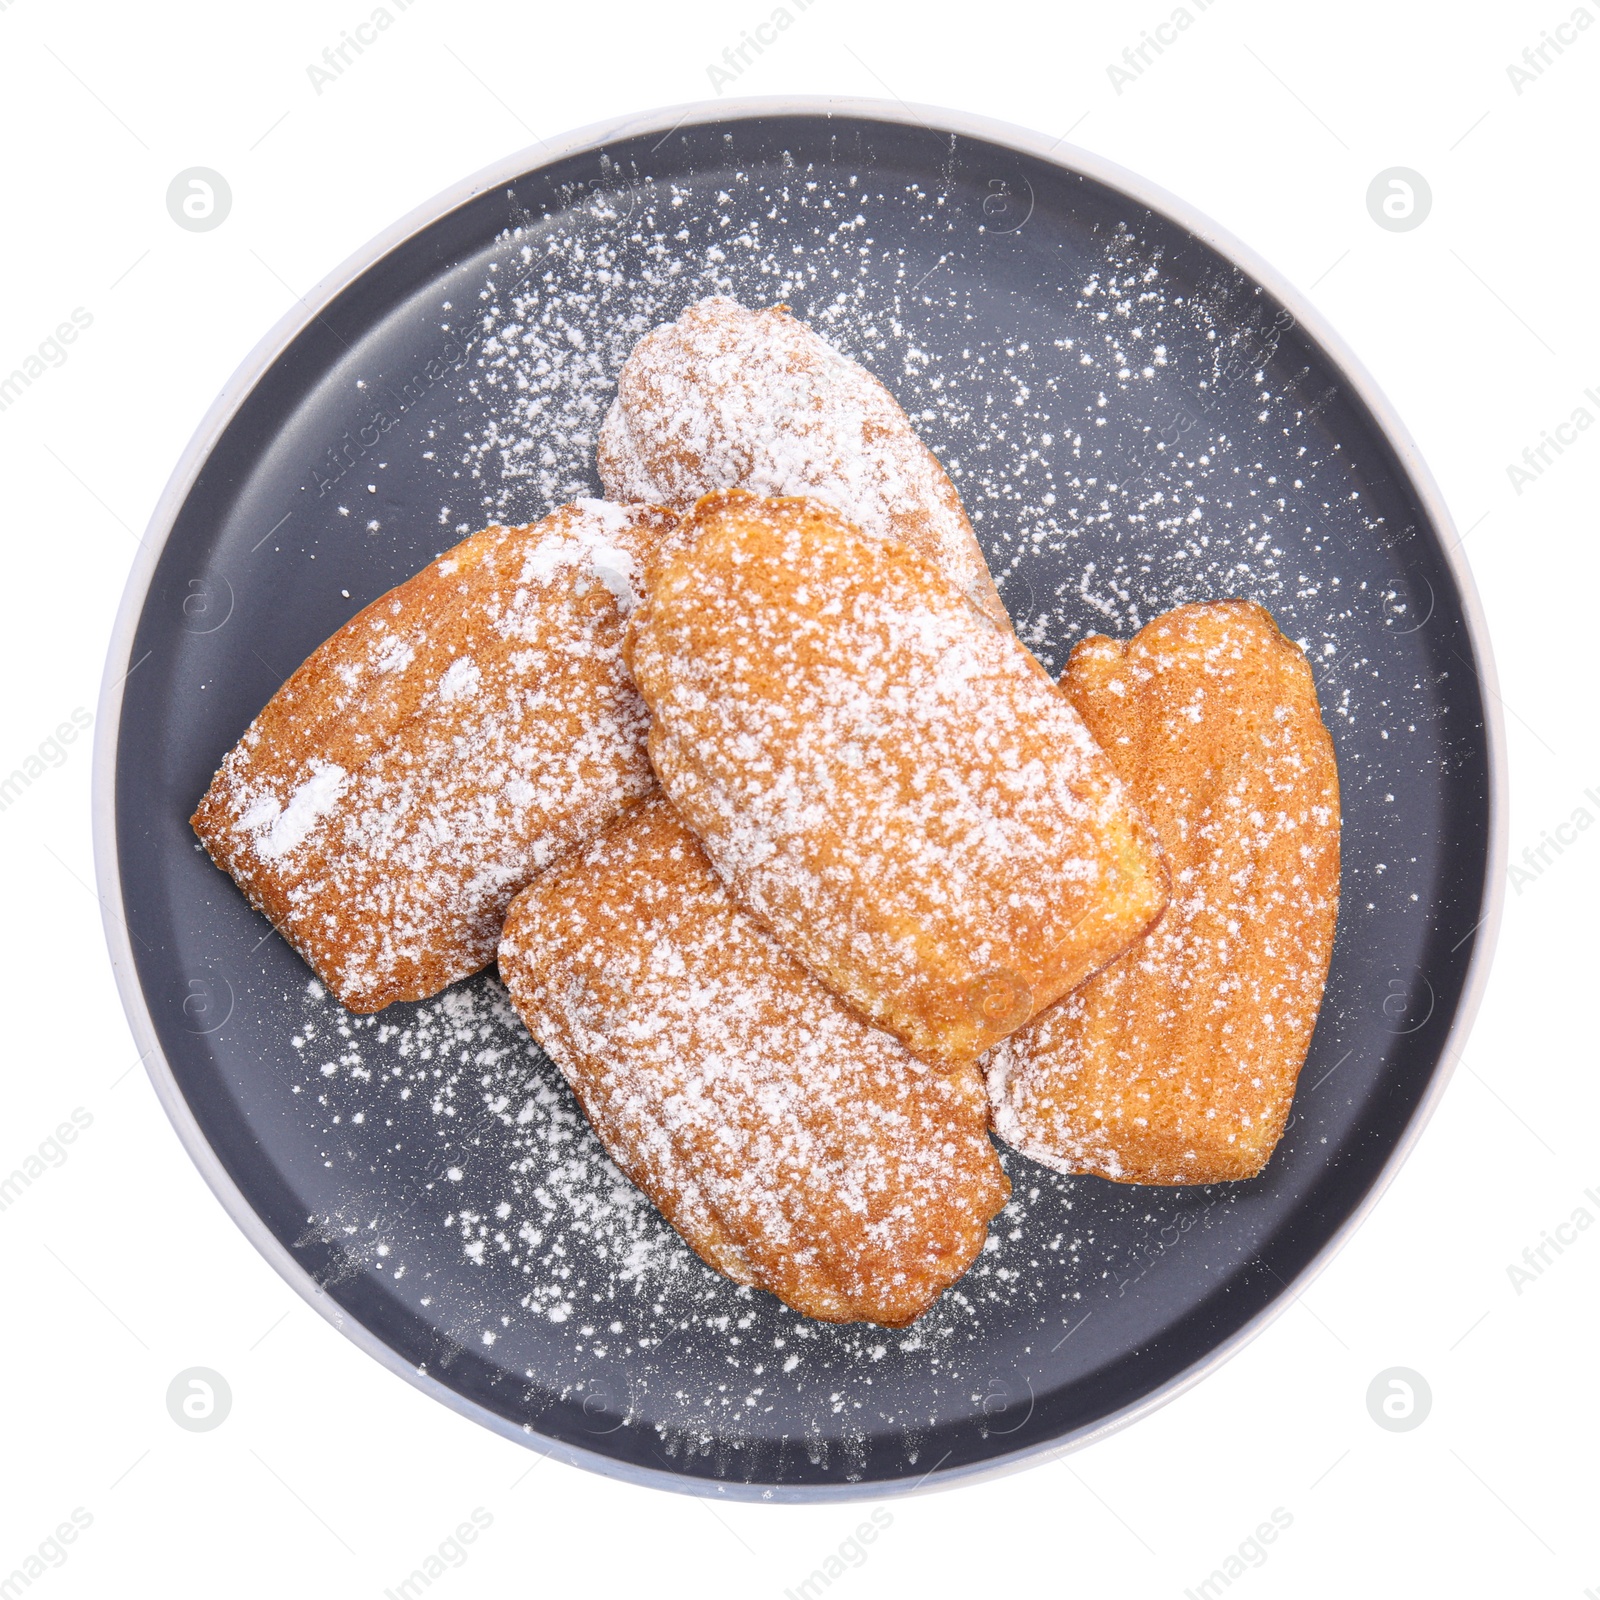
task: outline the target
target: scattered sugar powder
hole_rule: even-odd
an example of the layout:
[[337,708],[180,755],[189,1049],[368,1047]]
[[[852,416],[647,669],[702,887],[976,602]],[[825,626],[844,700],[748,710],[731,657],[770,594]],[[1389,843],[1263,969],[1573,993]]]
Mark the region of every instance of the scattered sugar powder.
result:
[[648,717],[622,662],[622,608],[613,601],[669,519],[654,511],[625,512],[590,501],[523,529],[490,528],[462,556],[449,558],[362,612],[304,663],[225,758],[198,813],[200,834],[213,854],[348,1003],[364,1010],[432,992],[492,961],[508,903],[535,872],[583,842],[628,804],[655,789],[644,743]]
[[[639,338],[708,296],[727,295],[752,308],[780,303],[886,384],[954,480],[1021,638],[1056,673],[1073,641],[1094,628],[1127,638],[1158,612],[1187,601],[1237,595],[1266,603],[1313,660],[1330,717],[1355,717],[1351,678],[1372,672],[1370,660],[1345,653],[1341,627],[1357,608],[1381,607],[1396,634],[1414,624],[1416,598],[1385,575],[1309,580],[1352,523],[1389,544],[1413,538],[1415,528],[1392,526],[1353,483],[1335,428],[1344,400],[1305,365],[1291,370],[1293,319],[1234,271],[1167,261],[1170,245],[1147,242],[1122,223],[1106,226],[1079,276],[1060,282],[1054,257],[1029,304],[982,282],[983,228],[962,229],[940,194],[792,165],[782,171],[728,170],[716,195],[651,180],[506,233],[481,290],[462,404],[462,451],[451,478],[475,497],[477,511],[454,525],[462,534],[488,520],[522,521],[596,488],[595,451],[621,368]],[[927,259],[932,240],[950,247]]]
[[257,855],[268,861],[278,861],[296,849],[309,835],[317,822],[334,808],[347,785],[348,773],[338,764],[312,760],[309,774],[291,793],[286,804],[281,806],[275,796],[264,794],[253,801],[240,819],[240,828],[253,836],[253,846]]
[[[1401,838],[1405,773],[1448,762],[1466,730],[1440,725],[1433,662],[1412,638],[1426,613],[1393,559],[1417,530],[1376,505],[1340,434],[1360,431],[1337,381],[1303,354],[1291,322],[1240,275],[1202,263],[1160,232],[1094,219],[1029,257],[1035,233],[988,234],[978,206],[887,169],[843,175],[794,162],[746,170],[731,158],[710,187],[641,178],[505,234],[485,268],[471,314],[442,308],[468,349],[426,453],[442,474],[439,526],[465,535],[489,522],[524,523],[598,489],[594,449],[623,363],[639,337],[711,294],[756,307],[780,303],[886,384],[955,482],[1020,635],[1053,674],[1087,631],[1129,637],[1155,614],[1185,601],[1236,595],[1261,601],[1308,654],[1339,750],[1347,819],[1368,801],[1384,815],[1347,834],[1342,938],[1358,946],[1374,920],[1427,910],[1432,886],[1397,847],[1377,874],[1372,840]],[[895,1425],[911,1438],[942,1415],[987,1416],[985,1346],[1003,1328],[1041,1368],[1051,1351],[1113,1321],[1172,1252],[1222,1274],[1250,1250],[1234,1190],[1143,1191],[1060,1177],[1007,1152],[1015,1197],[991,1228],[990,1248],[928,1314],[903,1333],[809,1323],[706,1269],[612,1165],[559,1078],[486,976],[424,1003],[357,1019],[310,985],[297,1026],[296,1103],[311,1107],[332,1197],[306,1223],[306,1238],[337,1244],[350,1272],[378,1273],[453,1345],[530,1380],[522,1409],[534,1426],[551,1393],[579,1395],[627,1423],[648,1409],[667,1451],[716,1451],[785,1398],[808,1411],[803,1450]],[[918,1396],[918,1416],[885,1417],[871,1385],[897,1373]],[[1325,1134],[1323,1096],[1290,1130],[1289,1145]],[[1345,736],[1358,725],[1383,735],[1378,755]],[[1124,1346],[1158,1338],[1163,1324],[1147,1318]],[[595,574],[617,595],[616,574],[596,549]],[[1012,292],[1028,258],[1037,281]],[[987,265],[1003,251],[1011,278]]]
[[[468,339],[455,406],[440,519],[465,534],[488,520],[526,521],[599,487],[595,452],[623,365],[639,338],[712,295],[752,307],[786,304],[808,327],[884,382],[955,483],[1019,635],[1053,675],[1088,631],[1128,638],[1156,614],[1184,602],[1234,596],[1262,602],[1310,658],[1328,723],[1415,747],[1375,757],[1369,740],[1340,742],[1344,796],[1398,794],[1389,762],[1450,763],[1449,743],[1473,732],[1440,724],[1438,672],[1411,638],[1434,606],[1426,581],[1405,571],[1420,534],[1403,499],[1383,492],[1343,441],[1366,427],[1342,380],[1303,344],[1292,316],[1248,281],[1153,220],[1132,225],[1090,209],[1039,246],[1043,213],[1011,234],[987,231],[984,189],[930,188],[892,169],[851,172],[791,158],[745,168],[730,152],[711,184],[620,174],[573,191],[566,209],[507,231],[481,269],[473,312],[447,311],[449,326]],[[1423,899],[1393,876],[1373,887],[1373,912],[1413,914]],[[1400,803],[1390,799],[1384,829],[1397,830]]]
[[[776,1378],[810,1398],[816,1449],[852,1415],[881,1428],[872,1375],[889,1367],[921,1374],[927,1410],[898,1422],[913,1430],[970,1411],[992,1371],[980,1358],[994,1323],[1037,1325],[1047,1350],[1080,1321],[1096,1296],[1125,1290],[1165,1248],[1129,1252],[1081,1220],[1072,1182],[1003,1151],[1014,1196],[992,1225],[987,1247],[965,1276],[910,1328],[891,1333],[868,1324],[828,1325],[799,1317],[770,1296],[735,1284],[705,1266],[612,1162],[558,1072],[528,1035],[497,981],[484,975],[423,1003],[364,1018],[343,1011],[315,981],[303,989],[294,1035],[293,1093],[319,1126],[324,1161],[346,1201],[307,1219],[303,1238],[337,1246],[331,1282],[366,1271],[446,1336],[443,1376],[464,1353],[496,1339],[495,1362],[520,1356],[530,1417],[551,1397],[593,1396],[626,1419],[647,1408],[667,1448],[686,1449],[760,1428]],[[1123,1208],[1146,1209],[1131,1192]],[[383,1203],[359,1199],[381,1190]]]

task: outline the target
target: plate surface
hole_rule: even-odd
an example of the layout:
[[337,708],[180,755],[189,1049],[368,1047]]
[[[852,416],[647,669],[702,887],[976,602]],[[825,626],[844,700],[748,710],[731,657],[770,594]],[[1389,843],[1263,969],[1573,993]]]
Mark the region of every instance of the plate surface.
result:
[[[1095,159],[968,118],[854,102],[695,107],[585,136],[474,181],[403,224],[343,271],[258,351],[198,436],[155,521],[110,654],[100,736],[97,841],[113,960],[156,1085],[194,1157],[243,1228],[294,1284],[380,1360],[481,1422],[606,1472],[704,1492],[814,1499],[942,1482],[1092,1436],[1175,1393],[1253,1333],[1347,1233],[1409,1146],[1443,1084],[1447,1041],[1476,1003],[1497,903],[1498,741],[1484,634],[1436,494],[1370,384],[1239,247],[1165,197]],[[492,975],[368,1020],[345,1015],[199,849],[186,820],[222,755],[300,659],[359,608],[484,523],[533,520],[571,496],[598,493],[592,446],[620,364],[641,332],[719,291],[755,305],[782,301],[889,385],[955,478],[1021,635],[1053,672],[1086,631],[1126,635],[1173,603],[1236,595],[1262,601],[1308,652],[1339,758],[1345,812],[1343,905],[1326,999],[1286,1137],[1263,1177],[1243,1185],[1161,1190],[1062,1178],[1006,1152],[1015,1195],[975,1269],[910,1331],[811,1324],[702,1266],[604,1157],[562,1081],[510,1015]]]

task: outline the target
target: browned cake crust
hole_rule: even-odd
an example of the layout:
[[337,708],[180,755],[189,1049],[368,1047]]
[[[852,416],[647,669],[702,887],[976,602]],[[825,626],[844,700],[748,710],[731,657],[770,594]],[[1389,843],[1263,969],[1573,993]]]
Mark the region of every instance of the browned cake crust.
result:
[[931,1059],[969,1061],[1125,948],[1161,910],[1167,887],[1158,845],[1078,715],[1008,628],[997,628],[937,569],[910,549],[864,538],[822,503],[725,492],[705,497],[630,622],[627,647],[636,682],[653,713],[650,753],[662,785],[731,889],[808,968],[867,1017]]
[[869,537],[907,544],[935,564],[1001,625],[1010,624],[955,489],[892,395],[876,378],[813,333],[781,306],[752,312],[729,298],[714,297],[690,306],[675,322],[657,327],[639,342],[619,375],[618,394],[602,426],[598,449],[599,473],[610,499],[660,503],[686,514],[707,491],[738,487],[769,496],[807,495],[832,506]]
[[540,876],[513,902],[499,954],[501,975],[520,1014],[569,1082],[608,1152],[699,1254],[727,1277],[768,1290],[808,1317],[904,1326],[926,1309],[974,1260],[1010,1190],[987,1135],[987,1106],[977,1068],[932,1068],[853,1015],[734,902],[669,804],[658,798],[633,809],[573,859]]
[[361,611],[292,674],[223,762],[191,822],[208,850],[350,1010],[364,1012],[431,995],[493,960],[506,906],[533,875],[588,839],[624,807],[655,790],[645,744],[647,713],[627,675],[621,653],[624,608],[654,546],[675,520],[666,511],[585,501],[562,508],[535,526],[479,532]]
[[1228,601],[1184,606],[1152,621],[1128,644],[1095,635],[1076,646],[1061,682],[1161,836],[1173,876],[1173,897],[1159,924],[1126,954],[996,1049],[985,1063],[997,1132],[1016,1148],[1059,1170],[1139,1183],[1186,1184],[1249,1178],[1262,1170],[1281,1135],[1320,1005],[1333,940],[1338,902],[1340,803],[1334,755],[1306,660],[1259,605]]

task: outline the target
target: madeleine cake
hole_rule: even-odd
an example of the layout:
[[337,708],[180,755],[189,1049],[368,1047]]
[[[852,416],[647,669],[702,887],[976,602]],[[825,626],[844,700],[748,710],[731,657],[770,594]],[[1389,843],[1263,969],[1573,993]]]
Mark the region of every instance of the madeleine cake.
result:
[[1061,1171],[1140,1183],[1189,1184],[1248,1178],[1262,1171],[1282,1133],[1318,1013],[1334,937],[1339,885],[1340,794],[1334,755],[1305,657],[1258,604],[1229,601],[1183,606],[1152,621],[1127,643],[1095,635],[1076,646],[1060,682],[1161,836],[1173,877],[1172,899],[1160,921],[1132,949],[995,1049],[985,1062],[996,1131],[1017,1149]]
[[207,849],[349,1009],[362,1013],[433,994],[493,960],[506,907],[531,877],[586,841],[622,809],[656,790],[645,744],[648,716],[621,659],[624,614],[652,548],[675,521],[665,510],[581,500],[526,528],[492,527],[464,541],[353,617],[287,680],[224,760],[191,821]]
[[1077,713],[1011,631],[993,626],[933,564],[907,547],[864,537],[819,501],[729,491],[705,497],[651,577],[651,589],[629,621],[627,659],[652,714],[650,754],[661,784],[735,895],[830,988],[920,1054],[950,1062],[970,1061],[1123,950],[1161,910],[1167,886],[1159,847]]
[[824,341],[781,306],[752,312],[729,298],[714,297],[690,306],[676,321],[656,328],[639,342],[620,373],[617,396],[603,423],[598,446],[599,475],[611,499],[665,504],[684,514],[708,491],[739,487],[767,496],[807,495],[830,505],[869,537],[907,544],[937,566],[1003,627],[1010,624],[956,490],[891,393],[869,372]]
[[501,976],[519,1013],[570,1084],[610,1155],[708,1264],[738,1282],[761,1286],[807,1317],[905,1326],[973,1262],[1010,1190],[987,1134],[987,1106],[976,1067],[932,1067],[853,1014],[738,907],[671,806],[659,797],[630,811],[573,858],[538,877],[512,904],[499,954]]

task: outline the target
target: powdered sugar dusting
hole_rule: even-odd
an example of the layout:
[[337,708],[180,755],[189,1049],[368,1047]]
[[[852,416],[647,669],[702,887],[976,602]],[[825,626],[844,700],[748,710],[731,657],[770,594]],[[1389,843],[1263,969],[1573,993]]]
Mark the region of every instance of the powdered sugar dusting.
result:
[[487,529],[352,620],[301,667],[227,756],[194,820],[210,851],[350,1006],[361,1011],[432,993],[491,961],[508,900],[535,872],[584,843],[611,817],[655,788],[645,748],[646,713],[622,663],[620,591],[631,599],[645,552],[672,519],[640,508],[571,506],[530,529]]
[[987,1134],[987,1101],[976,1069],[935,1070],[850,1012],[733,900],[675,810],[660,797],[636,808],[566,866],[540,877],[513,905],[499,953],[500,974],[532,1032],[558,1062],[607,1146],[705,1259],[738,1282],[759,1284],[810,1316],[900,1326],[919,1315],[983,1248],[987,1222],[1007,1194]]
[[[798,1316],[769,1295],[733,1283],[701,1262],[607,1155],[558,1071],[533,1042],[496,981],[484,976],[423,1003],[367,1018],[345,1012],[312,982],[300,996],[290,1083],[298,1114],[316,1126],[331,1183],[351,1197],[306,1219],[305,1236],[337,1245],[340,1274],[370,1271],[433,1326],[449,1330],[444,1375],[469,1351],[538,1348],[538,1362],[526,1371],[530,1417],[551,1397],[589,1397],[605,1425],[635,1426],[644,1411],[670,1457],[736,1442],[753,1450],[778,1386],[805,1397],[813,1422],[794,1446],[815,1460],[843,1450],[885,1427],[914,1431],[953,1417],[993,1414],[995,1369],[980,1355],[996,1322],[1038,1326],[1045,1351],[1075,1328],[1098,1296],[1125,1294],[1166,1252],[1149,1217],[1149,1249],[1120,1245],[1084,1214],[1073,1183],[1001,1151],[1014,1187],[976,1263],[910,1328],[894,1333],[865,1324],[829,1325]],[[883,1415],[872,1381],[882,1371],[918,1374],[918,1410]],[[1182,1233],[1206,1234],[1229,1204],[1225,1192],[1201,1192]],[[724,1469],[736,1477],[774,1464],[746,1453],[730,1455]],[[375,1173],[386,1174],[384,1204],[366,1202]],[[456,1266],[440,1263],[440,1240],[451,1242]],[[1148,1209],[1129,1194],[1132,1217]]]
[[[528,515],[595,486],[594,457],[624,364],[640,339],[706,298],[727,297],[750,310],[786,303],[812,332],[882,380],[955,483],[1019,635],[1052,672],[1089,626],[1128,637],[1159,611],[1190,601],[1242,594],[1271,607],[1324,672],[1331,715],[1353,714],[1344,679],[1363,664],[1342,658],[1340,621],[1352,605],[1382,604],[1397,630],[1410,626],[1406,593],[1365,587],[1359,574],[1305,591],[1293,568],[1298,547],[1319,551],[1346,518],[1397,541],[1412,535],[1362,508],[1327,422],[1340,396],[1267,381],[1294,323],[1236,274],[1221,273],[1194,287],[1168,273],[1165,253],[1120,222],[1106,229],[1100,262],[1050,292],[1058,325],[1046,339],[1007,331],[1008,314],[943,256],[925,261],[929,238],[965,249],[962,222],[936,193],[798,166],[786,173],[730,170],[720,203],[669,183],[640,185],[621,197],[600,192],[556,220],[512,229],[483,289],[469,388],[481,411],[454,475],[477,490],[478,516]],[[768,218],[808,225],[806,250],[798,253]],[[1238,421],[1242,396],[1258,408],[1248,426]]]
[[935,564],[999,622],[1005,619],[981,552],[950,482],[883,384],[781,309],[746,309],[727,297],[713,296],[688,308],[675,322],[652,330],[631,352],[598,440],[598,471],[613,499],[657,501],[685,514],[705,492],[739,487],[764,496],[807,495],[835,508],[870,538],[908,543]]
[[996,628],[926,562],[896,558],[818,506],[735,494],[708,502],[684,531],[694,546],[666,561],[629,626],[630,664],[653,715],[650,754],[664,790],[699,836],[725,882],[834,990],[916,1050],[967,1062],[1122,949],[1160,910],[1166,887],[1158,850],[1078,716],[1007,629]]
[[[1238,275],[1186,262],[1088,204],[1038,250],[1039,216],[1011,237],[985,231],[984,184],[920,182],[900,166],[847,168],[837,156],[746,166],[731,150],[713,180],[610,176],[504,236],[489,265],[461,270],[439,315],[469,349],[419,448],[438,475],[437,525],[464,535],[490,521],[521,524],[598,487],[593,455],[618,374],[637,339],[711,294],[757,309],[779,303],[886,383],[957,485],[1023,638],[1053,672],[1090,628],[1126,636],[1174,603],[1240,593],[1265,602],[1311,658],[1329,720],[1340,742],[1346,797],[1364,807],[1342,926],[1386,953],[1405,944],[1393,931],[1436,909],[1435,856],[1417,849],[1435,818],[1407,809],[1406,774],[1432,785],[1469,733],[1448,719],[1448,658],[1411,647],[1431,603],[1396,558],[1416,531],[1372,506],[1370,464],[1346,460],[1340,440],[1363,432],[1324,366],[1299,367],[1295,330]],[[295,1098],[317,1157],[295,1183],[307,1197],[306,1237],[336,1240],[350,1271],[379,1275],[421,1327],[446,1331],[445,1379],[488,1351],[507,1409],[537,1428],[554,1398],[581,1399],[597,1435],[651,1420],[662,1461],[728,1478],[783,1477],[785,1462],[810,1461],[855,1476],[873,1438],[894,1432],[893,1460],[931,1468],[924,1431],[953,1416],[1009,1438],[1031,1401],[1024,1377],[1056,1381],[1156,1339],[1169,1326],[1172,1297],[1156,1281],[1177,1261],[1221,1287],[1260,1243],[1251,1189],[1136,1191],[1057,1175],[1002,1151],[1015,1190],[977,1264],[915,1327],[900,1336],[807,1323],[705,1268],[606,1158],[558,1074],[531,1042],[490,977],[376,1018],[353,1017],[313,989],[289,998]],[[1359,1052],[1298,1113],[1285,1144],[1295,1181],[1314,1168],[1314,1143],[1347,1127],[1366,1091]],[[754,1441],[778,1408],[792,1443],[758,1460]],[[1331,1004],[1324,1021],[1357,1035],[1362,1019]],[[1030,251],[1042,264],[1035,283],[1018,283]],[[1122,1330],[1110,1350],[1085,1347],[1109,1328]]]
[[264,861],[277,862],[303,844],[317,822],[334,809],[345,789],[350,775],[336,763],[314,760],[308,764],[308,774],[281,805],[275,795],[261,794],[249,803],[239,820],[239,830],[250,835],[255,853]]
[[986,1063],[997,1132],[1016,1147],[1058,1169],[1139,1182],[1232,1181],[1256,1176],[1277,1144],[1318,1012],[1334,933],[1339,880],[1339,794],[1332,752],[1304,660],[1258,606],[1225,601],[1181,608],[1153,620],[1130,643],[1092,638],[1075,650],[1062,681],[1162,838],[1174,877],[1173,897],[1158,925],[1115,961],[993,1051]]

